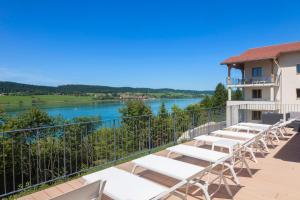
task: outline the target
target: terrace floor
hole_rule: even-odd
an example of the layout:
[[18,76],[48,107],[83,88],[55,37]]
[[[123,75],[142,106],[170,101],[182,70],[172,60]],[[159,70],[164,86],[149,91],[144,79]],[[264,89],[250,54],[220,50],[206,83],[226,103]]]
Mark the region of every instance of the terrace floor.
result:
[[[264,157],[258,157],[258,163],[249,162],[250,167],[254,177],[249,177],[245,170],[238,174],[242,186],[237,186],[231,181],[229,181],[230,187],[233,193],[233,199],[242,200],[299,200],[300,198],[300,134],[296,134],[291,130],[289,130],[290,135],[288,140],[281,140],[277,147],[271,149],[270,153]],[[20,200],[27,200],[50,199],[63,193],[80,187],[85,182],[80,178],[54,187],[20,198]],[[173,186],[177,181],[147,170],[140,170],[136,172],[141,176],[167,186]],[[212,199],[219,200],[231,199],[223,186],[220,191],[214,195]],[[189,190],[189,200],[200,199],[204,199],[200,191],[196,191],[194,187]],[[129,162],[116,166],[122,169],[129,171],[131,171],[133,164],[130,162]],[[180,157],[175,158],[196,164],[200,162],[187,157]],[[162,151],[155,154],[162,155],[166,155],[167,151]],[[175,200],[179,198],[171,196],[167,200]]]

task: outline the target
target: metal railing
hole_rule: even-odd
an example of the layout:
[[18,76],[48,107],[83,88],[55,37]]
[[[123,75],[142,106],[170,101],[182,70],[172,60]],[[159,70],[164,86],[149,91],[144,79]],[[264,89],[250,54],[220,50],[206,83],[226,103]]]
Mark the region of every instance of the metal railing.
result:
[[127,117],[103,121],[94,121],[25,129],[19,130],[4,131],[0,132],[0,197],[7,196],[24,190],[71,176],[77,175],[92,168],[104,166],[144,153],[150,153],[156,149],[168,145],[173,145],[178,142],[190,139],[198,135],[208,133],[213,130],[221,128],[225,125],[225,108],[216,108],[212,109],[205,109],[194,112],[185,112],[161,116],[146,115],[148,116]]
[[[227,116],[226,122],[227,120],[227,126],[236,124],[240,122],[250,122],[252,121],[264,123],[272,123],[272,120],[279,121],[280,119],[287,120],[290,118],[295,118],[300,119],[300,104],[285,104],[277,103],[273,102],[275,103],[250,103],[252,104],[244,103],[233,105],[227,106]],[[253,115],[252,111],[260,111],[261,113],[261,119],[254,119],[252,115]]]
[[248,85],[263,84],[276,83],[274,78],[271,76],[263,76],[265,77],[246,78],[242,79],[238,78],[233,78],[227,79],[227,85],[245,85],[250,84]]

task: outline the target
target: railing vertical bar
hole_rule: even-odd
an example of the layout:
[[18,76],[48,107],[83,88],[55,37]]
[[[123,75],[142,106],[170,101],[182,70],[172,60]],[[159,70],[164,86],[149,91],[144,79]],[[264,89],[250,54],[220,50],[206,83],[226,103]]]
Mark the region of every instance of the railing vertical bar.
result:
[[54,179],[54,164],[53,161],[54,163],[53,158],[53,152],[54,144],[54,140],[55,139],[51,138],[51,142],[52,144],[50,148],[50,161],[51,175],[51,179]]
[[99,148],[98,150],[99,143],[98,134],[99,134],[97,130],[95,134],[96,134],[96,139],[95,144],[96,142],[96,149],[95,147],[96,153],[96,163],[98,163],[99,159]]
[[12,138],[12,168],[13,182],[13,189],[15,192],[15,158],[14,155],[15,157],[14,152],[14,138]]
[[8,192],[7,191],[6,188],[7,190],[6,179],[6,167],[5,152],[5,143],[4,132],[2,132],[2,146],[3,144],[2,148],[2,152],[3,164],[3,179],[4,193]]
[[[78,135],[76,133],[75,136],[75,140],[74,138],[75,142],[75,167],[76,173],[78,170],[78,147],[77,149],[78,143],[77,139]],[[79,129],[81,133],[81,128],[79,124]]]
[[37,183],[39,183],[39,163],[40,165],[39,158],[39,154],[40,156],[39,151],[40,153],[39,148],[39,129],[37,129],[36,133],[37,143],[36,152],[37,150],[36,155],[36,163],[37,161],[36,166],[37,164],[36,168],[38,169],[36,169],[37,179]]
[[147,122],[148,130],[148,151],[150,155],[151,152],[151,119],[149,115],[148,120],[148,124]]
[[64,167],[63,165],[64,171],[64,177],[66,177],[66,134],[65,136],[66,132],[65,134],[65,129],[63,126],[63,163]]
[[113,132],[114,136],[113,134],[114,142],[113,140],[114,144],[113,142],[114,148],[114,160],[115,162],[117,158],[116,157],[116,129],[115,125],[116,127],[115,120],[113,120]]
[[24,132],[22,132],[21,137],[22,135],[22,139],[20,141],[20,157],[21,173],[21,179],[22,189],[24,186],[24,173],[23,169],[24,171],[23,162],[23,141],[25,137],[24,136]]
[[177,135],[176,130],[176,115],[174,112],[173,119],[173,141],[174,145],[177,144],[177,138],[176,133]]
[[43,150],[44,157],[44,161],[43,159],[44,163],[43,162],[44,166],[43,168],[44,168],[43,172],[44,170],[44,182],[48,181],[47,180],[46,167],[46,152],[45,154],[46,150],[46,147],[44,147],[44,152]]
[[80,132],[80,148],[81,146],[80,151],[80,169],[82,169],[83,159],[83,140],[82,142],[83,138],[83,134],[81,130]]
[[89,160],[88,153],[89,149],[88,140],[88,134],[89,130],[88,132],[88,127],[86,124],[86,131],[84,140],[85,146],[86,150],[85,148],[86,156],[85,154],[86,160],[86,166],[89,167]]
[[[91,142],[90,140],[91,147],[90,149],[91,151],[91,165],[94,166],[94,138],[93,140],[94,134],[91,133],[89,134]],[[91,122],[91,126],[92,128],[92,124]]]
[[29,180],[31,186],[32,183],[32,172],[31,168],[32,170],[31,161],[31,139],[29,142],[29,152],[28,150],[29,158]]

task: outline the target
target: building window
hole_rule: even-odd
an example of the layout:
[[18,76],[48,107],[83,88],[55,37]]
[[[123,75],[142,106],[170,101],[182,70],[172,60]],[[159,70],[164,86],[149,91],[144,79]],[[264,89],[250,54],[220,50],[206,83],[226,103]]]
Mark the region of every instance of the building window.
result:
[[262,77],[263,73],[263,68],[261,67],[255,67],[253,68],[252,69],[252,77]]
[[297,74],[300,74],[300,64],[297,64],[296,68]]
[[262,98],[262,90],[260,89],[255,89],[253,90],[252,91],[252,98],[258,99]]
[[261,111],[252,111],[252,120],[261,120],[261,113],[262,115]]
[[300,89],[296,89],[297,99],[300,99]]

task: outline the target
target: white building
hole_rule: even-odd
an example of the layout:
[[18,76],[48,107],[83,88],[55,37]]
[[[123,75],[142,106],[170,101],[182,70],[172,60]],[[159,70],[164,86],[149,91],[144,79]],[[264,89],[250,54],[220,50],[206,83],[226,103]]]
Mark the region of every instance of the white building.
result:
[[[259,122],[261,119],[262,112],[266,111],[279,112],[284,114],[292,110],[296,106],[300,106],[300,42],[262,47],[249,49],[240,55],[231,57],[223,61],[221,64],[228,67],[227,85],[229,98],[227,102],[227,124],[230,125],[242,120]],[[231,90],[239,87],[243,92],[244,99],[241,101],[235,101],[231,99]],[[231,71],[233,68],[241,70],[242,77],[238,79],[231,77]]]

